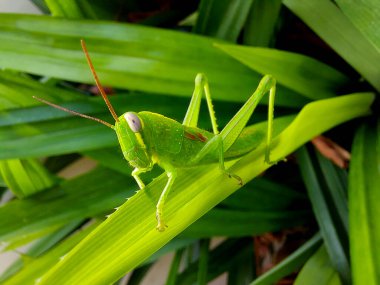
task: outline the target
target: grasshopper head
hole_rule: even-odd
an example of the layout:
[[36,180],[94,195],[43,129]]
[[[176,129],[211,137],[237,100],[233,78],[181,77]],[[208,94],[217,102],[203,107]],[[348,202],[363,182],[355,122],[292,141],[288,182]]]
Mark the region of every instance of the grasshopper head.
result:
[[123,152],[124,157],[128,160],[131,166],[138,168],[146,168],[151,167],[152,161],[147,151],[145,144],[141,135],[143,127],[142,122],[137,113],[131,112],[127,112],[118,118],[118,120],[115,125],[115,130],[117,134],[120,145]]
[[[123,152],[124,157],[126,158],[133,167],[140,168],[147,168],[151,166],[152,162],[148,154],[140,132],[142,131],[142,122],[136,113],[128,112],[123,115],[118,117],[99,80],[86,47],[84,40],[81,40],[81,44],[94,79],[103,99],[115,121],[115,126],[99,119],[87,116],[74,112],[71,113],[90,119],[97,121],[115,130],[117,134],[119,142]],[[61,109],[66,111],[65,107]]]

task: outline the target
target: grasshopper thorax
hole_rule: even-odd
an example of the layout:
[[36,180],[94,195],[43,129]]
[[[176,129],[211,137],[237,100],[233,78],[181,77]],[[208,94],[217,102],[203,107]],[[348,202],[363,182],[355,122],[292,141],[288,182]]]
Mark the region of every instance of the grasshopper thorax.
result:
[[142,136],[143,130],[143,122],[137,113],[131,112],[127,112],[118,118],[118,120],[115,124],[115,129],[122,151],[124,156],[133,167],[140,168],[148,168],[152,165],[152,161],[147,151],[147,149]]

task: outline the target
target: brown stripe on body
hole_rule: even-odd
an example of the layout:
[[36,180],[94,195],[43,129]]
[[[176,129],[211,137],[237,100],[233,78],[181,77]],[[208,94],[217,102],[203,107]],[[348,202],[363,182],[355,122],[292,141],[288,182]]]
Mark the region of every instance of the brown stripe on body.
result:
[[197,137],[198,137],[200,141],[205,142],[207,141],[207,138],[202,135],[201,133],[197,133]]
[[186,131],[185,132],[185,137],[191,140],[193,140],[197,141],[206,142],[207,140],[206,136],[205,138],[201,133],[196,133],[196,135],[193,134]]

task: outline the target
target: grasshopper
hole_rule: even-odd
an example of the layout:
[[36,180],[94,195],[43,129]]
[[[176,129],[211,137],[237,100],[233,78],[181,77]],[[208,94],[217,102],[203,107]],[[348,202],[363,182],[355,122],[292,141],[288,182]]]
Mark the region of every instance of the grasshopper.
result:
[[[137,113],[129,111],[120,116],[117,115],[106,94],[99,80],[91,60],[84,41],[82,40],[81,45],[96,84],[109,110],[115,121],[114,125],[99,119],[69,110],[37,97],[34,98],[53,107],[72,114],[99,122],[115,131],[124,157],[134,169],[132,175],[142,190],[145,186],[139,175],[151,170],[156,163],[166,172],[168,179],[156,206],[157,231],[164,231],[166,226],[164,219],[164,206],[169,192],[172,187],[177,175],[177,169],[193,167],[198,165],[219,162],[219,169],[242,186],[243,180],[237,175],[228,171],[224,164],[224,154],[232,145],[241,133],[259,102],[265,94],[269,92],[268,123],[267,131],[265,161],[270,164],[270,147],[272,136],[273,114],[276,85],[275,79],[270,75],[265,75],[260,82],[256,90],[220,133],[219,133],[210,93],[209,86],[206,76],[200,73],[195,77],[195,86],[189,106],[182,124],[174,120],[159,114],[145,111]],[[205,95],[213,131],[209,132],[197,127],[201,99],[203,92]]]

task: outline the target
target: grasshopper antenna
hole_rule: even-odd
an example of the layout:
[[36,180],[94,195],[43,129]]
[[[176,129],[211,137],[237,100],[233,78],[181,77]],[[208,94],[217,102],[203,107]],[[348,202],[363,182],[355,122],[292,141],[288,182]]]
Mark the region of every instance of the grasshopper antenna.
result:
[[91,60],[88,52],[86,46],[85,42],[82,38],[81,40],[81,45],[84,52],[89,66],[95,80],[97,86],[109,110],[116,122],[119,122],[118,117],[105,92],[99,80],[94,67]]
[[55,108],[72,114],[77,116],[92,120],[100,123],[112,129],[114,129],[114,126],[107,122],[100,119],[83,114],[70,110],[61,106],[57,105],[38,97],[35,96],[31,96],[35,99],[43,103]]

